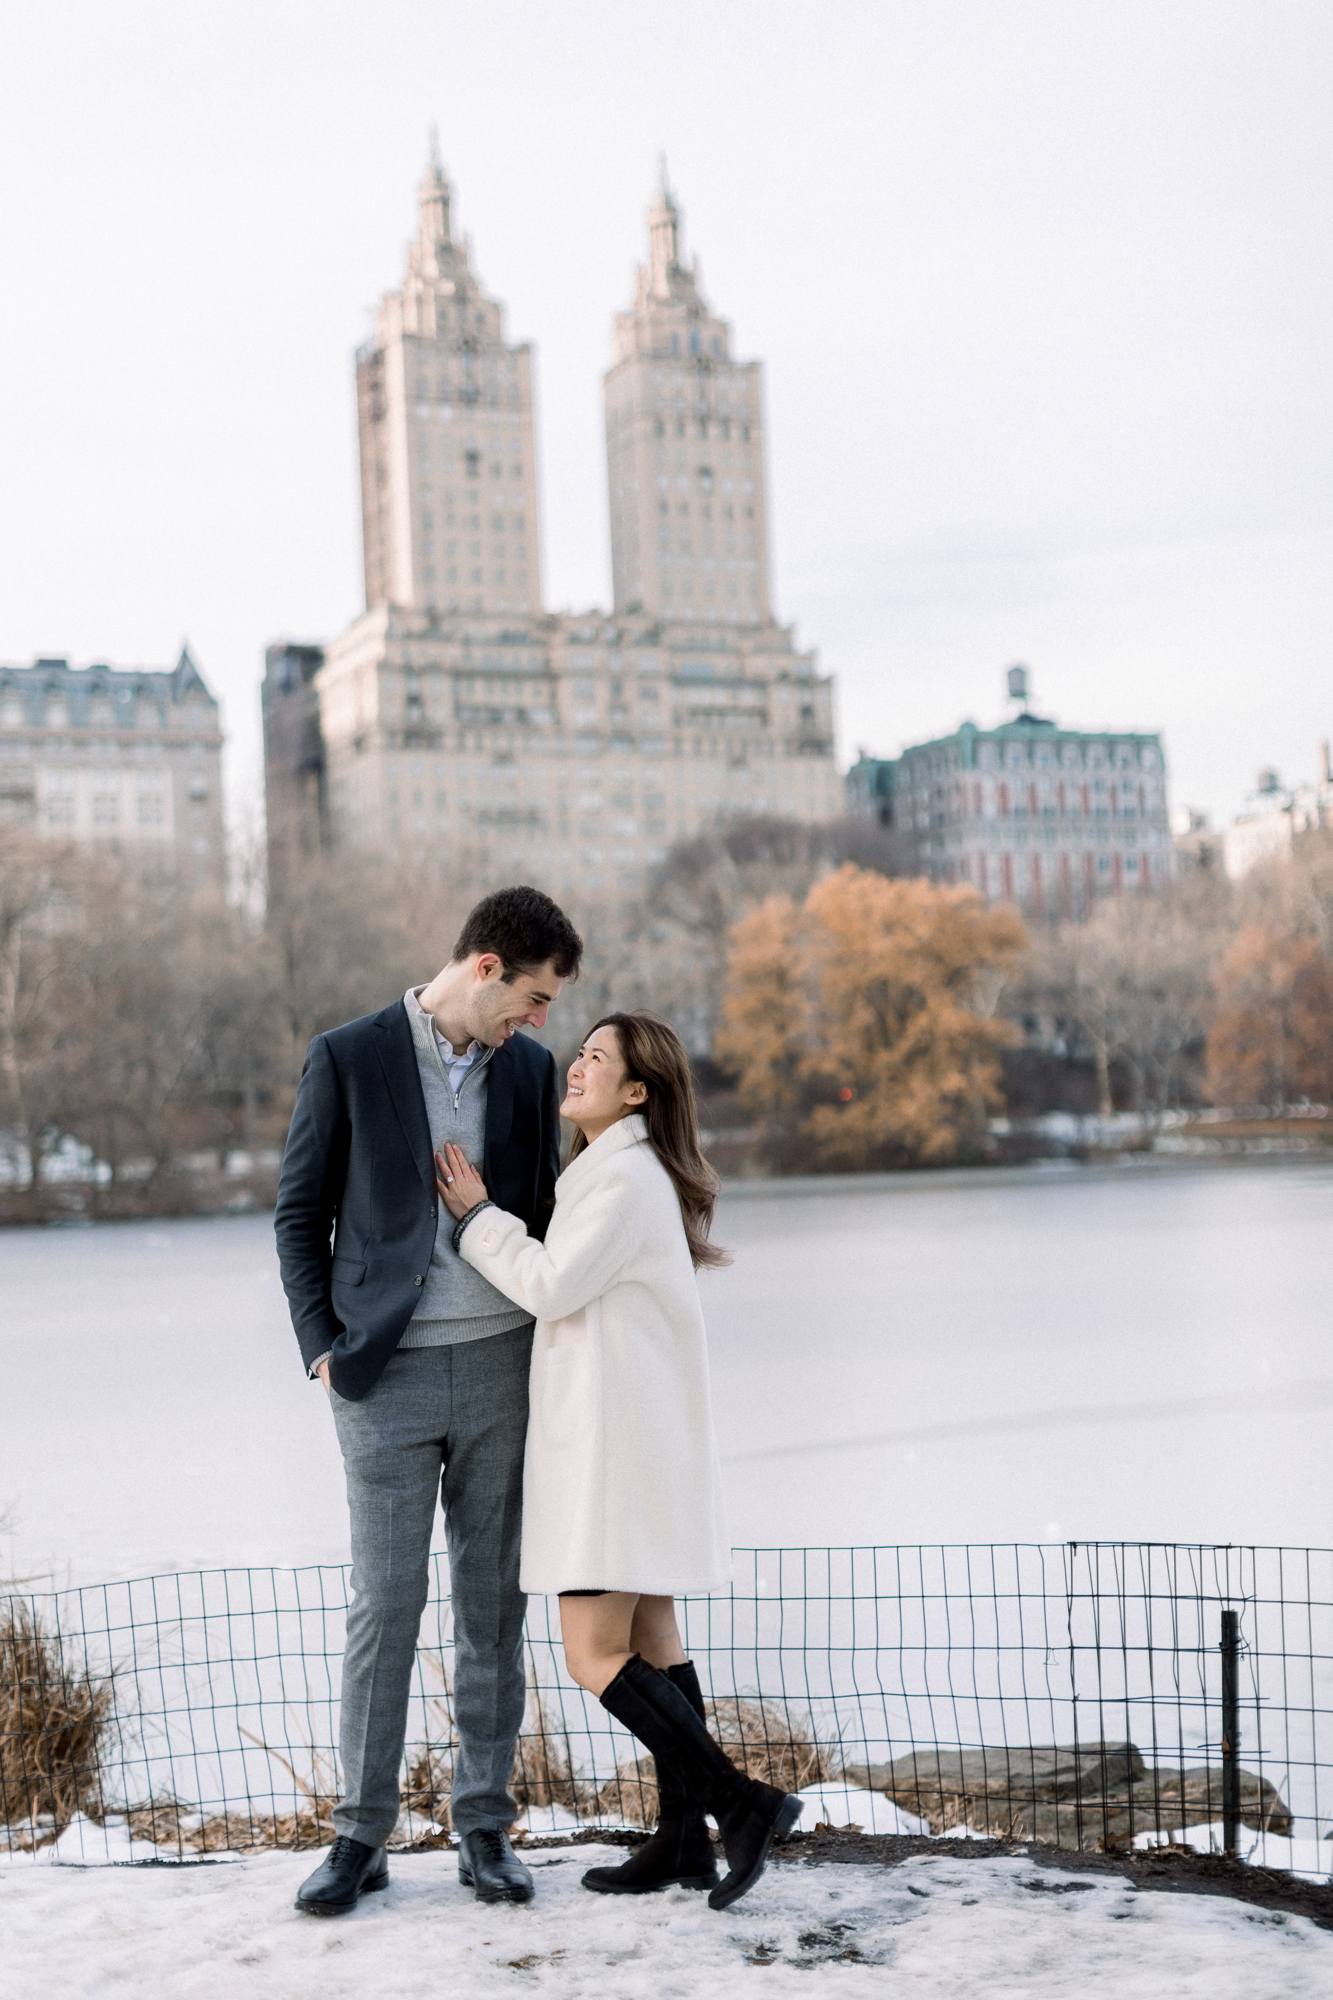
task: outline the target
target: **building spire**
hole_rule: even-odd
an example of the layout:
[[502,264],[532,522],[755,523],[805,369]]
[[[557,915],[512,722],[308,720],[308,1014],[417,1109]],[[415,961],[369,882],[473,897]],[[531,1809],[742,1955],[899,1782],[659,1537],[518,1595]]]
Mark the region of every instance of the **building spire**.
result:
[[679,246],[679,212],[668,184],[665,152],[659,154],[659,182],[649,213],[650,266],[650,289],[655,296],[665,298],[671,295],[674,280],[680,275]]
[[438,126],[432,124],[429,131],[429,157],[420,188],[420,254],[423,271],[432,272],[438,270],[442,252],[452,244],[451,223],[451,189],[444,171],[440,150]]

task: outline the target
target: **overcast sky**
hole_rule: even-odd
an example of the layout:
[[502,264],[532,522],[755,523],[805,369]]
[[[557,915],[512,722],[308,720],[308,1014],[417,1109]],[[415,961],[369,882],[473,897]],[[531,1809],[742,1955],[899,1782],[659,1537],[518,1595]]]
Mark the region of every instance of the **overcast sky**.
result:
[[777,609],[837,677],[841,747],[882,751],[1001,713],[1002,668],[1026,660],[1042,710],[1070,724],[1164,729],[1175,796],[1230,816],[1262,761],[1307,778],[1333,725],[1332,9],[1327,0],[1052,0],[678,0],[674,3],[228,0],[225,6],[45,0],[8,9],[0,49],[0,439],[0,658],[169,664],[185,635],[225,708],[234,801],[255,784],[262,647],[274,636],[332,637],[362,606],[351,356],[381,290],[397,283],[433,120],[484,284],[508,304],[510,335],[536,343],[547,603],[557,608],[610,602],[600,385],[612,313],[629,302],[658,149],[663,147],[710,301],[734,322],[738,353],[766,361]]

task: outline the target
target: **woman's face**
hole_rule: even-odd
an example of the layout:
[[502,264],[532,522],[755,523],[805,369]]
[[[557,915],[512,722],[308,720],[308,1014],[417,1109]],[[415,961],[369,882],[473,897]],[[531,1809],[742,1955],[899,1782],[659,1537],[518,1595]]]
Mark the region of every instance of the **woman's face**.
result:
[[628,1081],[615,1029],[609,1025],[598,1028],[587,1039],[567,1072],[567,1092],[560,1109],[561,1115],[581,1129],[589,1140],[641,1107],[647,1098],[644,1084]]

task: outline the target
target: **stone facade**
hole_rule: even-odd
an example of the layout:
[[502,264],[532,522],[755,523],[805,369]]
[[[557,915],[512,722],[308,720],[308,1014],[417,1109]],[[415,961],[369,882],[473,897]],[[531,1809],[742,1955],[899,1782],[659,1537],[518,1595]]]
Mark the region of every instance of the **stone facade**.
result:
[[635,305],[614,319],[613,365],[604,378],[614,606],[618,613],[762,626],[771,622],[761,364],[732,359],[730,325],[710,311],[700,292],[697,268],[681,262],[679,213],[663,175],[649,214],[649,263],[639,268]]
[[502,306],[484,293],[471,269],[468,245],[453,240],[452,191],[437,157],[432,157],[420,186],[418,237],[409,248],[404,285],[381,300],[376,338],[358,353],[356,368],[366,605],[470,615],[527,614],[541,607],[531,348],[505,342]]
[[325,661],[324,648],[318,645],[287,640],[271,643],[265,654],[265,674],[261,689],[269,882],[275,885],[283,872],[320,848],[326,833],[325,760],[315,677]]
[[151,876],[174,879],[188,889],[223,888],[225,871],[220,762],[222,741],[218,705],[185,648],[173,670],[118,669],[99,664],[76,670],[63,659],[41,659],[26,667],[0,665],[0,810],[56,840],[69,840],[129,859]]
[[433,158],[421,187],[419,232],[402,290],[382,301],[377,342],[357,358],[367,609],[327,650],[307,681],[318,707],[318,784],[298,713],[306,686],[282,647],[271,648],[265,700],[270,802],[317,797],[328,843],[409,856],[473,887],[522,878],[581,901],[603,898],[628,908],[671,843],[748,813],[831,819],[843,810],[834,752],[833,684],[770,613],[759,364],[731,362],[729,329],[702,304],[696,274],[679,264],[678,212],[663,184],[649,214],[650,256],[633,310],[618,317],[606,389],[616,610],[554,615],[541,610],[530,349],[504,345],[501,305],[482,296],[451,230],[452,190]]
[[1081,732],[1026,713],[990,731],[966,721],[953,735],[912,746],[892,761],[863,755],[846,777],[848,808],[900,831],[916,871],[940,881],[970,884],[992,900],[1013,901],[1037,917],[1083,917],[1101,896],[1133,888],[1157,891],[1172,879],[1176,863],[1168,815],[1166,762],[1159,734],[1138,732]]
[[785,632],[657,623],[642,617],[554,616],[523,621],[433,620],[419,613],[372,609],[330,646],[319,679],[330,833],[335,844],[401,850],[419,862],[434,852],[451,873],[473,883],[521,877],[558,895],[625,900],[637,897],[672,842],[746,812],[832,818],[842,809],[833,752],[831,687]]

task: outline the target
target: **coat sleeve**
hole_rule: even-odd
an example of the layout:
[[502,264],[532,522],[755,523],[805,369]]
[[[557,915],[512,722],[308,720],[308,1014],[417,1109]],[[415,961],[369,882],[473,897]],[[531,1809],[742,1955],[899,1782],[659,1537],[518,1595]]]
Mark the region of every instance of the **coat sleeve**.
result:
[[484,1209],[466,1228],[459,1242],[459,1254],[503,1294],[539,1320],[558,1320],[578,1311],[607,1289],[634,1252],[633,1234],[625,1219],[625,1191],[622,1185],[604,1183],[583,1195],[558,1232],[555,1245],[544,1244],[527,1235],[521,1218],[494,1208]]
[[346,1176],[351,1127],[331,1055],[324,1036],[316,1036],[308,1049],[285,1148],[274,1217],[281,1276],[305,1367],[331,1348],[342,1329],[331,1304],[331,1235]]
[[539,1241],[544,1240],[554,1209],[554,1188],[560,1169],[559,1081],[557,1065],[548,1051],[548,1069],[542,1096],[541,1140],[534,1219],[531,1232]]

